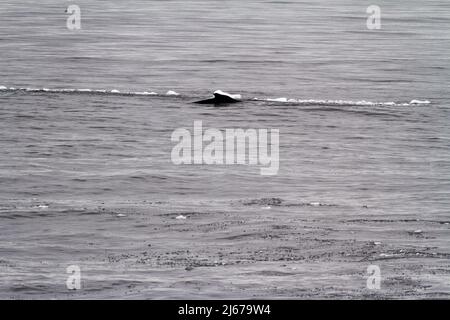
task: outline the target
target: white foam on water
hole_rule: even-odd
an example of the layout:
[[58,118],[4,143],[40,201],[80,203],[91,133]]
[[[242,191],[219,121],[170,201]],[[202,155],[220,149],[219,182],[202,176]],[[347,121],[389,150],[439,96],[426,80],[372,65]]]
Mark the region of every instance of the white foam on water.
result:
[[115,89],[114,89],[109,92],[115,94],[116,94],[120,93],[120,91]]
[[313,206],[321,206],[321,203],[317,202],[311,202],[310,205]]
[[179,96],[179,93],[175,92],[176,91],[169,90],[166,94],[166,96]]
[[8,88],[4,86],[0,86],[0,90],[2,90],[3,91],[8,89]]
[[132,94],[139,95],[157,95],[157,93],[155,92],[150,92],[144,91],[146,92],[135,92]]
[[252,100],[259,101],[263,101],[283,103],[292,103],[306,105],[311,105],[342,106],[406,106],[424,104],[430,104],[431,102],[427,100],[412,100],[408,103],[405,102],[401,103],[391,102],[393,101],[385,102],[374,102],[363,100],[358,101],[346,100],[327,100],[305,99],[290,99],[283,97],[279,98],[269,98],[263,99],[255,98]]
[[[284,98],[270,98],[266,99],[266,101],[273,102],[288,102],[288,99],[283,97]],[[295,102],[297,102],[296,99]]]
[[413,100],[408,104],[430,104],[431,102],[427,100]]

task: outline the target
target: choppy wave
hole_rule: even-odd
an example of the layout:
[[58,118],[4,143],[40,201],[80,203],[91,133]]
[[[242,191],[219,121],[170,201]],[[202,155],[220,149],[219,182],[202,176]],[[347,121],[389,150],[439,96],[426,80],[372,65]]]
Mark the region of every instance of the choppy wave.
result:
[[[254,101],[285,104],[312,106],[312,105],[327,106],[404,106],[427,105],[432,103],[428,100],[424,100],[414,99],[408,102],[375,102],[363,100],[356,101],[348,100],[331,100],[309,99],[296,99],[283,97],[279,98],[256,98],[243,99],[243,101]],[[37,93],[41,92],[48,93],[61,93],[84,94],[118,95],[131,96],[183,97],[187,98],[196,99],[201,98],[197,96],[182,95],[172,90],[170,90],[165,93],[159,93],[151,91],[122,91],[115,89],[108,90],[102,89],[60,89],[38,88],[20,88],[0,86],[0,91],[13,92],[26,92]]]

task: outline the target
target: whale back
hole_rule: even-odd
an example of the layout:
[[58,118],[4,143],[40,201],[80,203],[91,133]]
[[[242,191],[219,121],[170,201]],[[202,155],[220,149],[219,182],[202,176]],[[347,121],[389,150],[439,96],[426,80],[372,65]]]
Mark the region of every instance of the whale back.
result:
[[240,100],[226,93],[220,91],[216,91],[213,98],[208,99],[195,102],[195,103],[200,104],[229,104],[242,102]]

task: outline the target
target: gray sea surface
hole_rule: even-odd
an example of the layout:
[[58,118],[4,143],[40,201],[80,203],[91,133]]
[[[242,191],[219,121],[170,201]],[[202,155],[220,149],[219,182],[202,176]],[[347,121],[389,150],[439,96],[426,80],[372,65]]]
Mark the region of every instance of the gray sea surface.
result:
[[[279,1],[174,1],[0,0],[0,299],[129,299],[279,298],[296,299],[373,299],[450,298],[450,2],[442,0],[357,1],[353,0]],[[280,167],[277,176],[262,176],[257,165],[175,165],[171,160],[171,133],[178,128],[193,129],[194,121],[202,121],[204,128],[280,129]],[[243,95],[243,103],[221,106],[192,104],[218,89]],[[381,30],[368,30],[366,8],[374,3],[382,9]],[[74,4],[81,8],[82,30],[67,30],[67,7]],[[80,266],[82,290],[68,291],[66,267]],[[366,286],[368,265],[380,266],[382,288],[372,291]]]

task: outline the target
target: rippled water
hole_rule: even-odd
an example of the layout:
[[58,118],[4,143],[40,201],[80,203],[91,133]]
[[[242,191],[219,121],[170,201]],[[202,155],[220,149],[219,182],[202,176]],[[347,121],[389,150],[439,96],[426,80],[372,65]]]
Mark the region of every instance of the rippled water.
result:
[[[366,9],[370,1],[108,1],[44,1],[1,1],[0,12],[0,298],[128,298],[275,298],[448,297],[450,290],[450,211],[450,100],[449,93],[450,5],[445,1],[379,1],[382,11],[382,30],[366,29]],[[280,170],[277,176],[261,176],[255,166],[175,166],[171,161],[171,133],[178,128],[192,128],[194,120],[202,120],[204,128],[274,128],[280,130]],[[243,103],[221,107],[191,104],[218,89],[244,95]],[[82,10],[82,31],[67,31],[65,8],[75,2]],[[65,289],[68,265],[81,266],[83,289],[74,293]],[[367,265],[380,265],[383,279],[380,292],[366,289]],[[170,89],[180,95],[166,95]]]

